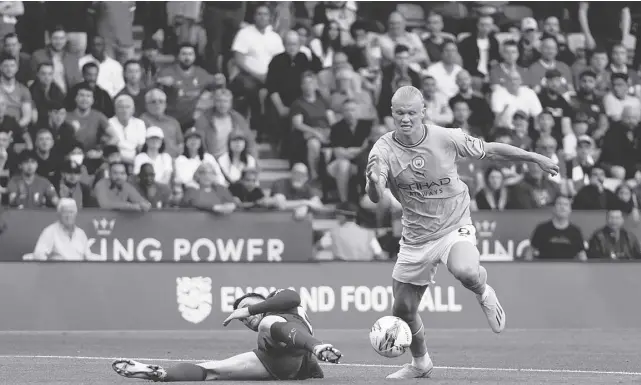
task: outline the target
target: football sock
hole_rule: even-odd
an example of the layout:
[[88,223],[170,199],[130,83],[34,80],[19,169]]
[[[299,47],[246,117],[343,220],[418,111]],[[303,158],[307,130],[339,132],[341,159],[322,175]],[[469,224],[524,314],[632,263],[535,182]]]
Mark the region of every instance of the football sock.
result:
[[270,332],[271,336],[274,340],[285,343],[289,346],[292,347],[303,349],[313,352],[314,345],[315,346],[322,343],[312,336],[305,328],[298,324],[293,322],[277,322],[271,325]]
[[194,364],[188,363],[181,363],[177,365],[166,369],[167,376],[161,381],[166,382],[186,382],[205,381],[207,376],[207,371],[202,367]]
[[424,370],[428,368],[431,362],[431,357],[430,359],[429,353],[426,352],[423,356],[419,357],[413,357],[412,360],[412,366]]
[[413,357],[421,357],[427,354],[427,349],[425,341],[424,326],[420,317],[417,315],[411,322],[407,322],[413,332],[412,337],[412,341],[410,345],[410,349]]

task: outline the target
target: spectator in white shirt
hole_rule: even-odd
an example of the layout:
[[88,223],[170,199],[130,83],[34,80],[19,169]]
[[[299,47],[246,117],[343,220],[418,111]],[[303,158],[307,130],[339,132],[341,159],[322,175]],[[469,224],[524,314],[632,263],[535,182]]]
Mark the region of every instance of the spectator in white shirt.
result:
[[406,30],[406,21],[403,15],[398,12],[392,12],[388,19],[388,30],[386,34],[382,35],[379,39],[381,50],[384,61],[384,65],[394,62],[395,54],[395,47],[398,45],[408,46],[410,55],[409,61],[412,69],[418,72],[421,68],[425,68],[430,62],[427,52],[420,38],[417,34]]
[[257,163],[255,158],[247,152],[247,140],[242,132],[233,132],[230,136],[229,140],[228,151],[217,159],[222,171],[229,185],[238,182],[241,178],[243,170],[248,169],[253,169],[257,168]]
[[95,36],[92,40],[90,54],[86,55],[79,60],[79,67],[82,68],[86,64],[90,62],[95,62],[99,67],[97,85],[106,91],[112,99],[120,91],[124,88],[125,85],[122,65],[117,61],[106,55],[106,45],[104,39],[100,36]]
[[274,56],[284,52],[284,47],[281,37],[271,28],[271,14],[269,9],[265,4],[257,7],[254,16],[255,23],[240,30],[234,39],[231,50],[234,54],[234,61],[238,72],[231,82],[230,87],[236,99],[237,111],[246,114],[251,110],[258,114],[260,107],[260,101],[257,92],[264,87],[269,64]]
[[426,69],[426,74],[434,78],[436,82],[438,89],[449,99],[455,96],[460,91],[456,81],[457,76],[463,69],[457,62],[459,56],[458,49],[455,42],[451,41],[446,41],[442,46],[442,60],[433,64]]
[[426,111],[426,120],[438,125],[445,126],[452,122],[453,118],[453,113],[449,104],[449,98],[439,90],[435,79],[431,76],[425,76],[422,81],[422,89]]
[[611,91],[606,94],[603,99],[604,111],[607,116],[611,121],[616,122],[620,121],[622,117],[623,111],[626,107],[637,110],[641,110],[641,101],[635,96],[629,95],[629,78],[627,74],[623,73],[613,73],[611,76],[611,81],[612,87]]
[[145,143],[146,139],[146,127],[144,122],[140,119],[133,117],[135,109],[134,105],[134,101],[132,97],[123,93],[115,99],[115,116],[109,119],[109,123],[118,140],[117,144],[123,160],[128,163],[133,163],[134,159]]
[[183,185],[187,188],[198,188],[199,184],[194,181],[194,176],[198,168],[201,164],[206,163],[210,164],[215,173],[215,183],[221,185],[226,185],[226,180],[218,163],[213,155],[204,151],[202,136],[201,132],[192,127],[184,134],[185,140],[184,149],[184,153],[176,158],[175,165],[175,170],[174,181],[176,185]]
[[512,127],[513,116],[518,111],[524,111],[528,116],[528,118],[535,118],[541,113],[543,109],[536,93],[530,88],[522,85],[522,78],[518,71],[514,71],[509,74],[509,78],[505,85],[497,87],[492,93],[491,100],[491,108],[495,115],[495,127]]
[[169,154],[165,152],[164,137],[163,130],[155,126],[147,127],[146,138],[146,142],[142,149],[142,152],[135,157],[134,164],[134,174],[139,175],[141,166],[146,163],[150,163],[153,165],[156,177],[155,178],[156,182],[164,184],[169,184],[173,173],[173,160]]
[[59,261],[84,261],[90,259],[92,255],[88,238],[85,232],[75,224],[78,210],[77,205],[75,200],[71,198],[62,198],[57,206],[58,220],[44,229],[38,238],[33,255],[33,260],[44,261],[50,260]]

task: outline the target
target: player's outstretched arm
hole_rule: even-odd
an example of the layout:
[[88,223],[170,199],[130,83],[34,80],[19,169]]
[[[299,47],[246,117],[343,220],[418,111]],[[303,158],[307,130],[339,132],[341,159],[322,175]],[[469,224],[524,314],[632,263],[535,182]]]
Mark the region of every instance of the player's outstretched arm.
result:
[[510,160],[531,162],[535,163],[545,172],[553,176],[559,173],[559,168],[557,164],[555,164],[553,160],[545,156],[524,150],[517,147],[506,144],[493,142],[485,143],[484,148],[486,155],[489,158],[500,160]]

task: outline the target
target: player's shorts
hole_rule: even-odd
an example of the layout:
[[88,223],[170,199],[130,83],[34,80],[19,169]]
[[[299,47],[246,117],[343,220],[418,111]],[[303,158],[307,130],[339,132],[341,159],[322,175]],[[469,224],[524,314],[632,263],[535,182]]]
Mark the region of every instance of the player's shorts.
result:
[[444,236],[438,239],[430,241],[420,245],[408,245],[401,241],[400,249],[392,275],[393,279],[405,283],[421,286],[432,284],[439,263],[447,264],[450,251],[454,244],[462,241],[469,242],[476,246],[476,231],[474,225],[463,225]]

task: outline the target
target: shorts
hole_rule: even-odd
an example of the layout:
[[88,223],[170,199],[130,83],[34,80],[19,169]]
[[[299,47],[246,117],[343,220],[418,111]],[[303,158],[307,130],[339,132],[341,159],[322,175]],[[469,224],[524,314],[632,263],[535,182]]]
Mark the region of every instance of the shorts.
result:
[[432,284],[439,263],[447,264],[450,251],[453,245],[462,241],[469,242],[476,246],[476,231],[474,225],[462,225],[441,238],[429,241],[421,245],[408,245],[401,241],[400,249],[397,260],[393,270],[392,277],[396,280],[400,282],[421,286]]

